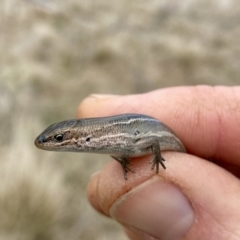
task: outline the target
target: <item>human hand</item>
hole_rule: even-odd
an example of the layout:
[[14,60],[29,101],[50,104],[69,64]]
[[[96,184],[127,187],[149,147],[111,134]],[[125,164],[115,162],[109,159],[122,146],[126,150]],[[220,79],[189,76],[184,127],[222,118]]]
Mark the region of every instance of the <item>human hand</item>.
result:
[[134,159],[131,167],[136,173],[129,173],[127,181],[123,179],[121,166],[115,161],[111,161],[106,167],[91,178],[87,189],[89,201],[97,211],[113,218],[123,225],[128,236],[133,240],[148,239],[175,240],[179,239],[190,240],[211,240],[240,239],[240,183],[239,179],[240,173],[240,87],[212,87],[200,86],[196,87],[180,87],[163,89],[140,95],[116,96],[107,95],[101,96],[92,95],[80,104],[78,111],[78,118],[107,116],[125,113],[140,113],[155,117],[167,125],[175,132],[185,145],[188,154],[173,152],[166,152],[162,153],[166,166],[166,170],[161,170],[157,176],[155,171],[151,171],[148,162],[152,156],[146,156]]

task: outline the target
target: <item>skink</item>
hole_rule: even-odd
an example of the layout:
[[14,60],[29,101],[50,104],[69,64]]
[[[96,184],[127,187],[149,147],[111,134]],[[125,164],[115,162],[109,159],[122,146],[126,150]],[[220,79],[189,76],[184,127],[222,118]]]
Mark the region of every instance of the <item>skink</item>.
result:
[[129,168],[130,158],[140,156],[147,155],[152,153],[153,157],[150,163],[152,163],[152,171],[155,167],[158,174],[160,165],[165,169],[164,160],[161,155],[161,151],[167,150],[172,151],[186,152],[184,145],[172,130],[164,124],[152,117],[139,114],[123,114],[107,117],[78,119],[68,120],[57,123],[51,125],[38,136],[35,141],[36,146],[41,149],[53,151],[67,151],[80,152],[101,153],[110,155],[121,164],[125,180],[127,177],[127,171],[135,172]]

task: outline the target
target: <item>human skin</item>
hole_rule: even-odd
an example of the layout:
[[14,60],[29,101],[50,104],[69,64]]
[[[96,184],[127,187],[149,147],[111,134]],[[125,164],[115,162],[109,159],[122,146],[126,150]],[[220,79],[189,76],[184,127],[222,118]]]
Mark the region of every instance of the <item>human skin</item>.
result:
[[121,167],[117,161],[112,161],[103,169],[92,176],[87,188],[88,199],[94,208],[101,213],[111,217],[122,224],[129,238],[135,240],[149,239],[176,240],[180,239],[189,240],[227,240],[240,239],[240,183],[239,179],[240,173],[240,87],[221,87],[197,86],[193,87],[178,87],[162,89],[143,94],[122,96],[106,95],[92,95],[81,102],[78,111],[78,118],[107,116],[125,113],[140,113],[155,117],[170,127],[182,141],[187,149],[187,153],[169,152],[162,152],[167,170],[161,169],[158,175],[150,169],[149,162],[151,155],[133,159],[131,167],[137,173],[128,173],[128,181],[124,180]]

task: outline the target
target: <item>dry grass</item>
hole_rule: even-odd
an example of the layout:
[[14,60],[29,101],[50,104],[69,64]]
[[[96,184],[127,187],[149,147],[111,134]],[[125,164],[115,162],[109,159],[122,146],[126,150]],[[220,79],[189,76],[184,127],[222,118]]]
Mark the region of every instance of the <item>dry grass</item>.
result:
[[192,84],[218,84],[233,85],[240,83],[240,51],[239,38],[240,6],[238,1],[210,1],[206,0],[180,1],[127,1],[105,1],[97,0],[81,1],[73,0],[65,1],[27,0],[23,1],[3,0],[0,4],[0,115],[0,177],[1,181],[0,190],[0,239],[20,240],[89,239],[110,239],[121,240],[126,238],[117,224],[95,213],[86,201],[85,188],[90,174],[101,168],[110,158],[82,154],[50,153],[34,149],[33,140],[37,134],[52,122],[74,117],[78,102],[91,93],[101,93],[124,94],[145,92],[161,87]]

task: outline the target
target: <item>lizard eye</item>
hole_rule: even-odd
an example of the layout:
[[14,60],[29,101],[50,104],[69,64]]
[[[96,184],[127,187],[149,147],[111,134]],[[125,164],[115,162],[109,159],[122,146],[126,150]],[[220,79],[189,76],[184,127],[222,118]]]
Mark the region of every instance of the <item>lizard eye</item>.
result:
[[64,134],[58,134],[54,136],[54,139],[59,142],[61,142],[64,138]]

